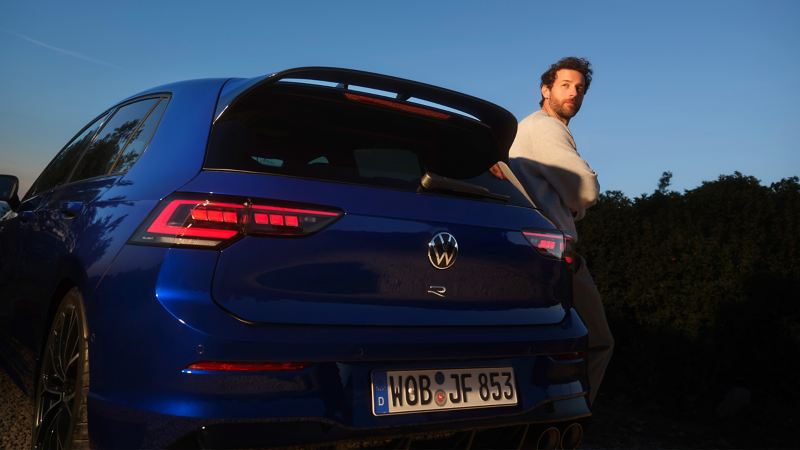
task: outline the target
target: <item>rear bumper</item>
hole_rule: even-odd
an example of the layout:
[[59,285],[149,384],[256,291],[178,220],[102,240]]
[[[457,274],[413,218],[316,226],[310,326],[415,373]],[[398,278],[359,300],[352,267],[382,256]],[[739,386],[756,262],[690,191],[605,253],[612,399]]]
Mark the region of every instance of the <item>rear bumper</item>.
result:
[[[245,447],[298,444],[309,445],[352,440],[391,439],[413,435],[427,435],[510,425],[572,421],[590,414],[584,398],[586,393],[585,360],[557,361],[546,355],[585,350],[587,330],[574,309],[557,325],[529,327],[393,327],[255,326],[238,321],[215,304],[207,291],[171,282],[179,279],[209,284],[205,267],[213,267],[213,252],[204,252],[187,272],[166,274],[162,265],[165,249],[141,248],[135,258],[126,258],[134,268],[118,266],[108,274],[89,303],[88,314],[91,333],[90,358],[89,432],[94,445],[100,448],[160,448],[172,446]],[[513,366],[516,375],[519,404],[514,406],[383,416],[372,415],[371,374],[373,370],[392,370]],[[213,372],[191,373],[185,370],[189,364],[200,361],[300,362],[306,366],[297,371],[248,373]]]
[[[385,442],[377,447],[384,448],[389,441],[396,442],[411,439],[423,441],[438,437],[456,440],[476,430],[490,435],[495,428],[512,427],[518,432],[521,426],[539,430],[550,424],[564,424],[585,418],[591,415],[584,396],[566,399],[549,400],[526,412],[502,413],[484,410],[480,417],[463,410],[460,415],[475,416],[470,418],[456,418],[452,416],[447,420],[433,421],[429,418],[417,417],[420,423],[410,423],[402,425],[363,427],[345,424],[322,417],[256,417],[248,419],[231,419],[168,415],[153,411],[145,411],[95,398],[90,401],[90,433],[93,445],[98,448],[263,448],[300,445],[314,447],[335,443],[356,442],[362,443]],[[504,436],[511,442],[522,438],[518,436]],[[445,448],[451,446],[442,444],[433,448]],[[501,448],[495,444],[486,448]],[[452,447],[462,447],[455,442]]]
[[499,417],[454,422],[446,425],[428,425],[387,428],[362,429],[346,427],[337,423],[317,419],[279,420],[256,422],[222,423],[202,426],[173,443],[172,447],[221,449],[296,446],[307,448],[329,447],[362,448],[486,448],[530,448],[521,444],[537,437],[541,430],[553,424],[568,424],[590,416],[590,412],[583,397],[550,402],[527,414],[523,414],[513,418]]

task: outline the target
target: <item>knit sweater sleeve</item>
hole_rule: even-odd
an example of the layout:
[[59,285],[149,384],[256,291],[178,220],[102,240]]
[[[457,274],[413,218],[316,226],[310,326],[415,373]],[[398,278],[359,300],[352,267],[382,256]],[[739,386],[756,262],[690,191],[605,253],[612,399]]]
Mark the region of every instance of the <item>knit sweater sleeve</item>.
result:
[[510,156],[521,157],[531,160],[531,164],[527,165],[550,184],[559,195],[564,205],[573,213],[575,220],[583,219],[586,209],[598,202],[599,186],[596,173],[578,153],[573,139],[567,128],[555,119],[550,117],[529,117],[520,124],[519,131],[510,151]]

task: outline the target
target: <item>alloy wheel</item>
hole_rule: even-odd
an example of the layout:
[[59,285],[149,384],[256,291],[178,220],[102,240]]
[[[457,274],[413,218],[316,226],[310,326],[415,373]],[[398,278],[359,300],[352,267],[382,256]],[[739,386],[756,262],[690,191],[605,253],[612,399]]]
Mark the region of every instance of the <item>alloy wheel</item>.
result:
[[41,366],[37,383],[33,436],[33,449],[64,449],[72,447],[72,437],[77,423],[83,396],[82,388],[84,384],[86,357],[86,327],[80,305],[80,297],[71,291],[62,302],[52,322],[46,345],[43,352]]

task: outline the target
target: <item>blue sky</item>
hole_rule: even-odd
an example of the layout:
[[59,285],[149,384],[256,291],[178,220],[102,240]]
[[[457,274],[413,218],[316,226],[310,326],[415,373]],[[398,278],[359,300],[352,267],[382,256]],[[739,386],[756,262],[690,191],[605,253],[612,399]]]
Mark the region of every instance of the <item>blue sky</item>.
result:
[[663,170],[674,172],[672,188],[681,191],[737,170],[768,183],[800,174],[800,93],[800,3],[794,0],[720,1],[444,1],[144,2],[29,2],[0,0],[0,172],[19,175],[23,192],[54,155],[90,119],[126,96],[153,86],[177,80],[210,77],[252,77],[295,66],[328,65],[374,71],[440,85],[481,97],[507,108],[519,119],[538,108],[538,76],[554,61],[569,54],[590,58],[596,75],[579,114],[570,124],[580,152],[598,173],[602,190],[620,190],[631,196],[653,191]]

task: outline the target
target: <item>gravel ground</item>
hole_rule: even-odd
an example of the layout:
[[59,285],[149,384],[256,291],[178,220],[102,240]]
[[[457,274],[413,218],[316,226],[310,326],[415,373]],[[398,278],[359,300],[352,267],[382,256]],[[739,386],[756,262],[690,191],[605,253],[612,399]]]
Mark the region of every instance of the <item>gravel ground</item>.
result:
[[29,449],[30,445],[31,416],[33,407],[32,403],[12,381],[4,371],[0,368],[0,449],[6,450]]
[[[759,435],[753,424],[737,433],[729,429],[724,430],[699,423],[683,417],[665,414],[646,405],[639,405],[604,397],[601,391],[593,419],[587,428],[582,449],[703,449],[758,448],[762,447],[777,448],[796,448],[796,444],[776,436],[772,439],[758,440],[747,439],[747,436]],[[0,369],[0,449],[5,450],[29,449],[32,408],[32,403],[11,380],[4,371]]]

